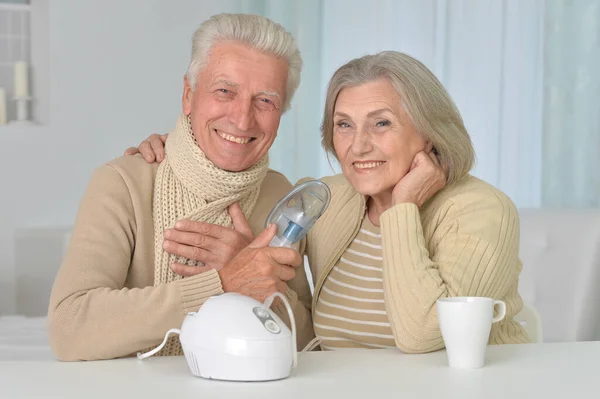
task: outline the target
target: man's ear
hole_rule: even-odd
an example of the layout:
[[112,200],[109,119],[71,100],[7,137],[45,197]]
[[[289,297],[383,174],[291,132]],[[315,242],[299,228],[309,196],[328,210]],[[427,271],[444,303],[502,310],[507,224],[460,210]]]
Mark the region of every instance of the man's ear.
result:
[[192,106],[192,102],[194,93],[190,85],[186,74],[185,76],[184,74],[184,85],[182,99],[182,108],[183,112],[186,116],[191,114]]

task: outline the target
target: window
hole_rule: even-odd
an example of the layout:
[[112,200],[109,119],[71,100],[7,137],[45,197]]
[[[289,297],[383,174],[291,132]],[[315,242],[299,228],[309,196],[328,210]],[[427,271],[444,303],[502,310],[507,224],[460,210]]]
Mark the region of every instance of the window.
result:
[[[16,107],[13,103],[12,99],[15,94],[15,63],[20,61],[25,63],[29,66],[31,62],[30,41],[30,10],[29,1],[4,0],[0,0],[0,88],[4,89],[6,96],[7,120],[14,120],[16,116]],[[28,83],[27,91],[31,94],[31,90]]]

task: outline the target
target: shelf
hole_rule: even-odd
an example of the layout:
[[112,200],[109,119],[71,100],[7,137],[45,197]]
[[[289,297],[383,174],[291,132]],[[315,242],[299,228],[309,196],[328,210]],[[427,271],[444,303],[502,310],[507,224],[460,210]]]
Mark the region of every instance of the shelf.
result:
[[0,10],[17,11],[30,11],[31,7],[31,5],[30,4],[10,3],[0,3]]

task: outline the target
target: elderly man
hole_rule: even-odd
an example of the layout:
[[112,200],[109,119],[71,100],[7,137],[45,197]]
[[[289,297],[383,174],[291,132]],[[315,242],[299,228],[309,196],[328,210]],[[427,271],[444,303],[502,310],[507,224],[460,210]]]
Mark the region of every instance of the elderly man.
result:
[[[291,189],[291,184],[280,174],[268,169],[267,153],[275,138],[282,113],[288,108],[299,82],[302,62],[293,38],[280,25],[260,16],[221,14],[203,23],[194,36],[191,62],[184,78],[182,112],[170,134],[162,164],[148,164],[139,156],[117,158],[96,170],[83,197],[68,250],[53,287],[49,308],[50,340],[56,356],[64,361],[105,359],[128,356],[158,345],[168,329],[180,326],[186,314],[197,310],[210,296],[224,292],[237,292],[262,300],[276,291],[283,292],[292,304],[298,328],[298,345],[303,346],[313,335],[310,313],[310,292],[299,253],[289,248],[265,248],[275,233],[272,228],[262,231],[267,214],[278,199]],[[159,354],[178,355],[182,353],[177,337],[172,339]],[[274,309],[286,320],[284,307],[279,302]],[[192,247],[181,243],[198,244],[193,253],[180,253]]]

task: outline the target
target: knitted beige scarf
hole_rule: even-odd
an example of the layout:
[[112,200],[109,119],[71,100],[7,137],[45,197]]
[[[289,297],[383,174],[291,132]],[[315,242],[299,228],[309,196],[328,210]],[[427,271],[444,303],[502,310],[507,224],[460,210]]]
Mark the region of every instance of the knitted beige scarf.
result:
[[[230,204],[238,202],[246,216],[250,215],[257,201],[261,184],[267,172],[268,160],[267,155],[250,168],[241,172],[231,172],[220,169],[209,160],[198,146],[194,138],[189,117],[182,114],[179,118],[175,128],[169,135],[165,148],[166,153],[165,158],[158,168],[154,189],[153,212],[155,247],[155,267],[154,286],[182,278],[171,270],[170,266],[174,261],[194,266],[203,263],[169,254],[162,249],[164,229],[173,227],[178,220],[187,219],[230,227],[232,222],[227,209]],[[172,337],[159,355],[179,355],[183,353],[177,337]]]

